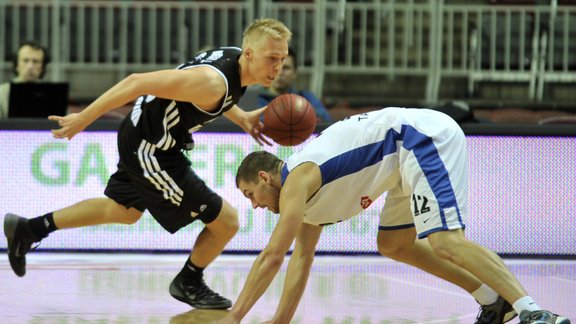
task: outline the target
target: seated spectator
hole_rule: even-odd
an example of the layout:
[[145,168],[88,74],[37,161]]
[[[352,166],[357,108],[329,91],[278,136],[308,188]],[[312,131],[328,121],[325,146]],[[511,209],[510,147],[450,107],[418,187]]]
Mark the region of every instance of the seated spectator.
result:
[[15,78],[8,82],[0,84],[0,119],[8,118],[8,105],[10,90],[10,83],[36,82],[44,76],[49,59],[48,53],[45,47],[34,41],[26,41],[20,45],[19,49],[13,56],[13,70],[15,74]]
[[270,86],[266,88],[259,86],[256,91],[258,98],[258,102],[260,107],[268,104],[273,99],[279,95],[287,93],[292,93],[297,94],[307,99],[311,103],[315,110],[319,122],[323,121],[328,122],[332,121],[332,118],[324,105],[311,91],[294,89],[293,83],[297,76],[297,60],[295,51],[291,48],[289,48],[289,53],[284,62],[282,70]]

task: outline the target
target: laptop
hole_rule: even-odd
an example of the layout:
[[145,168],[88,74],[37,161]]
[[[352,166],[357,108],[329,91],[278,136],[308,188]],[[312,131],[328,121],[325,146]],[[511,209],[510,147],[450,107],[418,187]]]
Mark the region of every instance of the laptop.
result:
[[69,90],[69,84],[66,82],[32,82],[30,83],[11,83],[10,88],[8,115],[9,118],[45,118],[51,115],[56,115],[63,116],[67,114]]

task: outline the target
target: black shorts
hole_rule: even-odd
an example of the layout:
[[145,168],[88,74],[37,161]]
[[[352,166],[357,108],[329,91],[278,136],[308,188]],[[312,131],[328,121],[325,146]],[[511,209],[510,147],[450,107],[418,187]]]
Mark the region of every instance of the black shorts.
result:
[[167,151],[162,151],[139,137],[130,122],[124,121],[118,135],[118,142],[119,158],[118,169],[110,178],[104,194],[127,208],[133,207],[141,211],[148,210],[158,223],[170,233],[174,233],[183,227],[199,219],[205,223],[209,223],[216,219],[222,208],[223,201],[221,197],[209,188],[203,180],[199,178],[191,168],[191,163],[182,151],[178,149]]

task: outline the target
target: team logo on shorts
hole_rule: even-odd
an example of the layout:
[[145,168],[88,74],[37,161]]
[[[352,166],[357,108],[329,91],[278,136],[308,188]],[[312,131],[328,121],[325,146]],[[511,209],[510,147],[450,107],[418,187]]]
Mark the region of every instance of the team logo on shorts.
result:
[[207,205],[204,204],[200,206],[200,208],[199,213],[192,211],[191,213],[191,217],[194,218],[196,217],[207,208]]
[[369,196],[363,196],[362,198],[361,196],[360,204],[363,209],[365,209],[369,207],[372,203],[373,202],[372,199],[371,200]]

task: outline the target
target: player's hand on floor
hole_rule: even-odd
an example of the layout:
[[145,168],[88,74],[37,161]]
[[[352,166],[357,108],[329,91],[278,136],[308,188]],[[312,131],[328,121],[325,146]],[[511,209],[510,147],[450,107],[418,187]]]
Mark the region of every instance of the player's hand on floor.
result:
[[219,318],[219,319],[212,322],[214,324],[238,324],[241,322],[230,313],[227,314],[223,318]]

